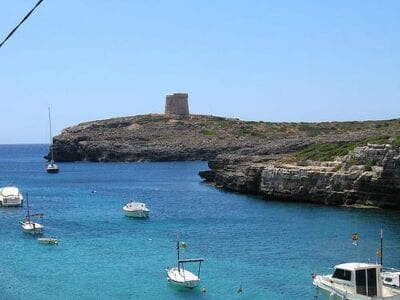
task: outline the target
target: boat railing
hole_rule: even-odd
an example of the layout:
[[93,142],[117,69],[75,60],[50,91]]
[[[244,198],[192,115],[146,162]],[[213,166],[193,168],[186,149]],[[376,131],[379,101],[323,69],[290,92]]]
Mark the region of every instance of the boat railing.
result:
[[186,263],[199,262],[203,262],[204,260],[204,258],[197,258],[195,259],[182,259],[178,260],[178,263]]
[[[181,265],[183,267],[181,267],[184,271],[184,264],[187,263],[199,263],[198,267],[197,276],[200,277],[201,265],[202,262],[204,262],[204,258],[196,258],[192,259],[178,259],[178,268],[179,270]],[[183,277],[186,277],[184,276],[185,272],[183,272]]]

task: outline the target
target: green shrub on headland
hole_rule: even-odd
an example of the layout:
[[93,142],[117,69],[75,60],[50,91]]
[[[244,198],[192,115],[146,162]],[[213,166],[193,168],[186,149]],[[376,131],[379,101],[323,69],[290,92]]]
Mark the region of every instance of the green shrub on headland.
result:
[[351,151],[357,146],[356,143],[342,144],[342,145],[334,143],[326,143],[324,144],[313,144],[306,147],[298,152],[298,158],[301,160],[327,161],[332,161],[337,156],[341,156],[345,155]]
[[400,146],[400,136],[395,137],[385,136],[378,136],[376,137],[372,137],[359,142],[341,143],[332,143],[312,144],[307,146],[301,150],[296,154],[298,160],[301,161],[311,160],[314,161],[330,161],[334,160],[338,156],[343,156],[347,154],[355,148],[359,146],[364,146],[369,143],[374,144],[390,144],[394,146]]
[[397,137],[393,140],[392,145],[400,147],[400,136]]
[[202,134],[206,136],[212,136],[216,135],[216,132],[214,130],[210,129],[203,129],[199,132]]

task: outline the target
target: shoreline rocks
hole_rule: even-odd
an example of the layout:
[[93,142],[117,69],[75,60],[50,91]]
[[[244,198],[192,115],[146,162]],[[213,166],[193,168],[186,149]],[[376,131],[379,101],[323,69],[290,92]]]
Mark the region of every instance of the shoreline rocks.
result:
[[[247,161],[242,159],[236,160],[234,156],[221,156],[209,163],[210,170],[199,172],[200,177],[207,181],[212,182],[217,186],[236,192],[258,194],[267,198],[285,201],[308,202],[328,205],[358,207],[362,206],[400,209],[400,157],[399,148],[388,145],[369,145],[364,147],[358,147],[344,157],[338,159],[334,162],[329,163],[325,162],[307,166],[288,164],[270,157],[249,157]],[[365,162],[369,163],[367,168]],[[374,163],[371,167],[370,162]]]

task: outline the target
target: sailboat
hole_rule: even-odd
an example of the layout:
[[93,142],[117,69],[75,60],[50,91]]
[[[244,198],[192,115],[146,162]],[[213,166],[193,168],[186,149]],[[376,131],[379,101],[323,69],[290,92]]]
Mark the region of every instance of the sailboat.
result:
[[53,143],[52,139],[51,124],[50,107],[48,110],[49,118],[50,136],[50,147],[51,159],[47,166],[47,173],[57,173],[60,171],[56,163],[55,165],[54,158]]
[[44,227],[45,226],[40,223],[32,221],[32,217],[40,217],[42,220],[44,215],[42,213],[38,214],[31,214],[29,205],[28,194],[26,196],[27,210],[27,214],[25,218],[21,221],[20,222],[21,226],[24,231],[24,232],[34,234],[41,234],[43,231]]
[[[177,267],[166,268],[167,274],[167,278],[168,282],[177,286],[188,288],[192,289],[198,285],[200,281],[200,272],[201,264],[204,260],[203,258],[187,259],[181,259],[180,254],[180,249],[186,248],[186,243],[182,241],[177,241],[177,247],[176,245],[177,253]],[[188,263],[198,263],[198,268],[197,275],[185,269],[184,265]]]

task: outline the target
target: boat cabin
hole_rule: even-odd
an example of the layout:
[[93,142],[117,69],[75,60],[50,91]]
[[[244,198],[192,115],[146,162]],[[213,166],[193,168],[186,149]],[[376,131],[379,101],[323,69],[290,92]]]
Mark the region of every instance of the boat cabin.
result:
[[335,270],[331,277],[332,283],[339,283],[345,285],[349,288],[352,288],[354,294],[362,295],[370,297],[382,297],[383,292],[382,288],[381,269],[381,265],[376,264],[360,263],[346,263],[335,266]]
[[22,206],[23,202],[23,197],[21,193],[17,187],[13,186],[10,186],[6,187],[0,188],[0,206],[8,207],[11,206]]

